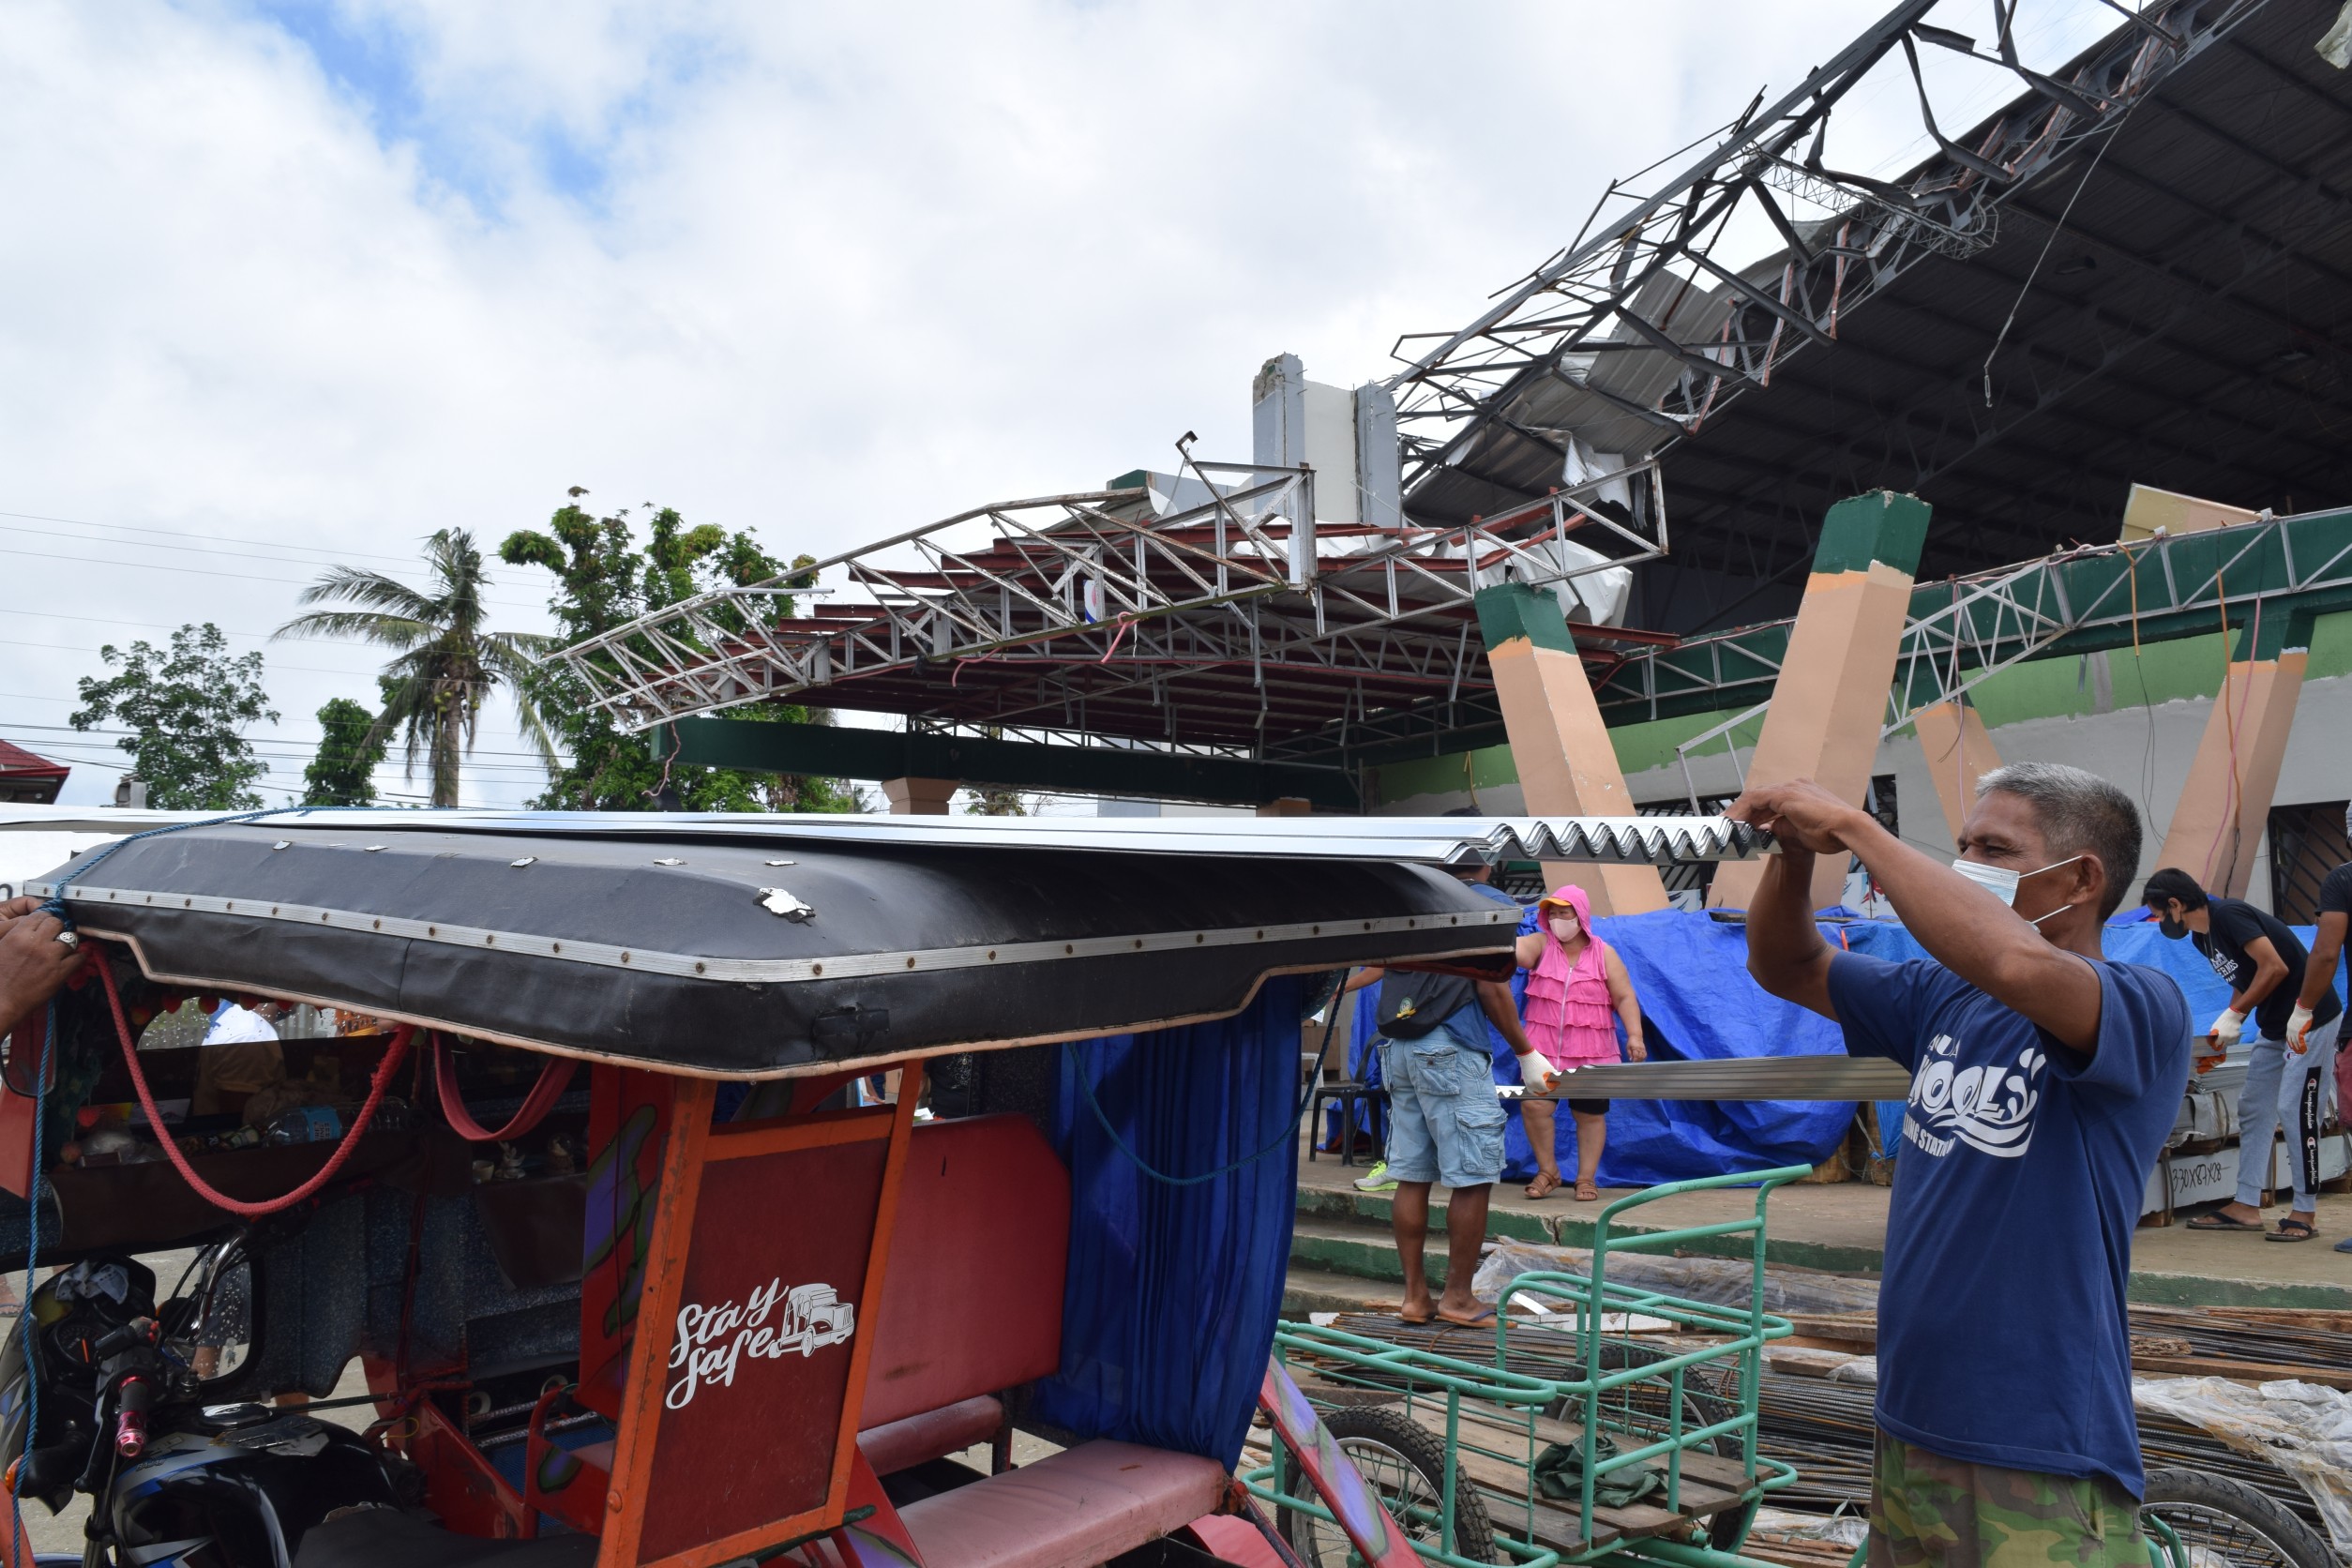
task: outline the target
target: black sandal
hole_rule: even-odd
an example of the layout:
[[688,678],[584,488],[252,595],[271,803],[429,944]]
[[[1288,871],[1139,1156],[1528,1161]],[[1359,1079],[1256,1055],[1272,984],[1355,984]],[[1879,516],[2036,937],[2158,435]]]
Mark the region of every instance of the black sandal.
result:
[[2275,1230],[2267,1233],[2266,1240],[2273,1242],[2289,1243],[2306,1242],[2315,1238],[2317,1233],[2314,1226],[2299,1219],[2289,1217],[2280,1221]]

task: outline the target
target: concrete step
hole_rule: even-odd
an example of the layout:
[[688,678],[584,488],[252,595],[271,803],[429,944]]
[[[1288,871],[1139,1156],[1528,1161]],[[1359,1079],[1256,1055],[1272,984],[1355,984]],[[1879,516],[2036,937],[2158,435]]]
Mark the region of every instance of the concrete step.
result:
[[[1294,1222],[1289,1268],[1293,1275],[1304,1270],[1392,1284],[1401,1283],[1402,1275],[1395,1244],[1388,1231],[1368,1226],[1300,1217]],[[1441,1239],[1425,1249],[1432,1286],[1442,1285],[1444,1271]]]
[[[1511,1239],[1541,1244],[1591,1247],[1603,1203],[1576,1204],[1564,1189],[1538,1205],[1517,1199],[1517,1186],[1506,1183],[1507,1199],[1490,1206],[1486,1233],[1488,1240]],[[1300,1186],[1295,1208],[1300,1229],[1356,1229],[1384,1237],[1390,1232],[1393,1194]],[[1831,1272],[1877,1274],[1884,1267],[1880,1248],[1768,1236],[1766,1255],[1771,1263]],[[1752,1256],[1752,1241],[1744,1235],[1697,1238],[1675,1249],[1688,1255],[1745,1259]],[[1615,1223],[1620,1237],[1653,1233],[1681,1228],[1674,1224],[1621,1215]],[[1434,1242],[1445,1232],[1444,1204],[1441,1199],[1431,1205],[1429,1230]],[[1611,1199],[1623,1195],[1611,1191],[1604,1196]]]
[[1393,1284],[1293,1263],[1288,1271],[1282,1310],[1284,1318],[1303,1319],[1313,1312],[1350,1312],[1369,1310],[1395,1310],[1400,1295]]

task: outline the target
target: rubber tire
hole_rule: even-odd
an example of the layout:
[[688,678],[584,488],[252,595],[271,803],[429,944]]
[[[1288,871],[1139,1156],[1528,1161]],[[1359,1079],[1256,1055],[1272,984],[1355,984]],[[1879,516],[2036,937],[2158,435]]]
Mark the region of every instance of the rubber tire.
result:
[[[1437,1437],[1393,1407],[1359,1406],[1321,1411],[1325,1426],[1343,1450],[1349,1439],[1376,1442],[1398,1454],[1425,1481],[1432,1497],[1442,1495],[1445,1462],[1444,1445]],[[1477,1561],[1497,1561],[1492,1523],[1468,1475],[1457,1472],[1455,1500],[1456,1555]],[[1279,1510],[1279,1525],[1286,1543],[1304,1557],[1306,1530],[1322,1522],[1293,1510]]]
[[[2142,1513],[2162,1512],[2167,1504],[2183,1504],[2228,1517],[2262,1537],[2277,1551],[2276,1561],[2287,1568],[2341,1568],[2330,1545],[2296,1515],[2274,1499],[2246,1484],[2200,1471],[2174,1469],[2148,1470]],[[2169,1568],[2169,1560],[2151,1532],[2151,1552],[2158,1568]]]

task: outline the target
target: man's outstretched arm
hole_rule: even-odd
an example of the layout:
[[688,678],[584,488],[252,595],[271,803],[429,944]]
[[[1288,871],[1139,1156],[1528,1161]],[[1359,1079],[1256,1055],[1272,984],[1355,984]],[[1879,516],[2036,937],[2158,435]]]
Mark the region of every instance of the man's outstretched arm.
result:
[[[1810,905],[1810,886],[1817,856],[1795,834],[1780,836],[1780,852],[1767,860],[1756,894],[1750,904],[1746,927],[1749,971],[1766,991],[1835,1020],[1827,982],[1832,955],[1816,925]],[[1738,820],[1754,821],[1741,813],[1745,796],[1730,813]]]
[[[1785,847],[1792,841],[1821,852],[1849,851],[1860,857],[1911,934],[1941,966],[2027,1018],[2072,1048],[2088,1056],[2096,1049],[2103,1007],[2102,980],[2086,957],[2057,947],[1994,894],[1887,832],[1876,819],[1807,780],[1749,791],[1729,813],[1771,831]],[[1814,932],[1811,944],[1821,949],[1822,1001],[1819,1005],[1805,996],[1776,991],[1832,1017],[1826,1003],[1827,947]],[[1756,914],[1751,910],[1749,941],[1755,951]]]

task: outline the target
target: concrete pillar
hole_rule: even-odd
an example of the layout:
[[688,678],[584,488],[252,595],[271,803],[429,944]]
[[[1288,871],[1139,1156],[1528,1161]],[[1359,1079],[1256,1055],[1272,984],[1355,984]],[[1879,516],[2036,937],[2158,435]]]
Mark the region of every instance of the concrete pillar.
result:
[[1312,803],[1304,798],[1295,797],[1282,797],[1257,807],[1256,815],[1260,818],[1281,818],[1306,817],[1312,815]]
[[1947,824],[1955,841],[1974,799],[1977,780],[2001,764],[1977,709],[1955,699],[1920,709],[1912,717],[1924,760]]
[[[1858,807],[1864,803],[1931,508],[1916,497],[1881,490],[1840,502],[1829,509],[1814,563],[1746,778],[1751,786],[1808,777]],[[1710,888],[1710,906],[1742,908],[1751,900],[1761,875],[1761,864],[1724,864]],[[1838,857],[1819,859],[1811,894],[1816,908],[1835,904],[1842,895],[1847,866]]]
[[2269,626],[2248,625],[2227,671],[2168,827],[2157,865],[2184,868],[2211,893],[2242,898],[2266,838],[2268,820],[2308,659],[2310,618],[2280,616]]
[[[1529,815],[1632,815],[1635,808],[1580,658],[1554,596],[1518,583],[1480,589],[1474,601]],[[1629,914],[1666,908],[1667,899],[1658,872],[1650,866],[1599,867],[1546,863],[1544,868],[1548,887],[1573,880],[1589,894],[1595,914]]]
[[957,780],[920,777],[898,777],[881,780],[882,787],[889,804],[889,813],[896,815],[945,815],[949,813],[949,802],[955,791],[961,786]]

